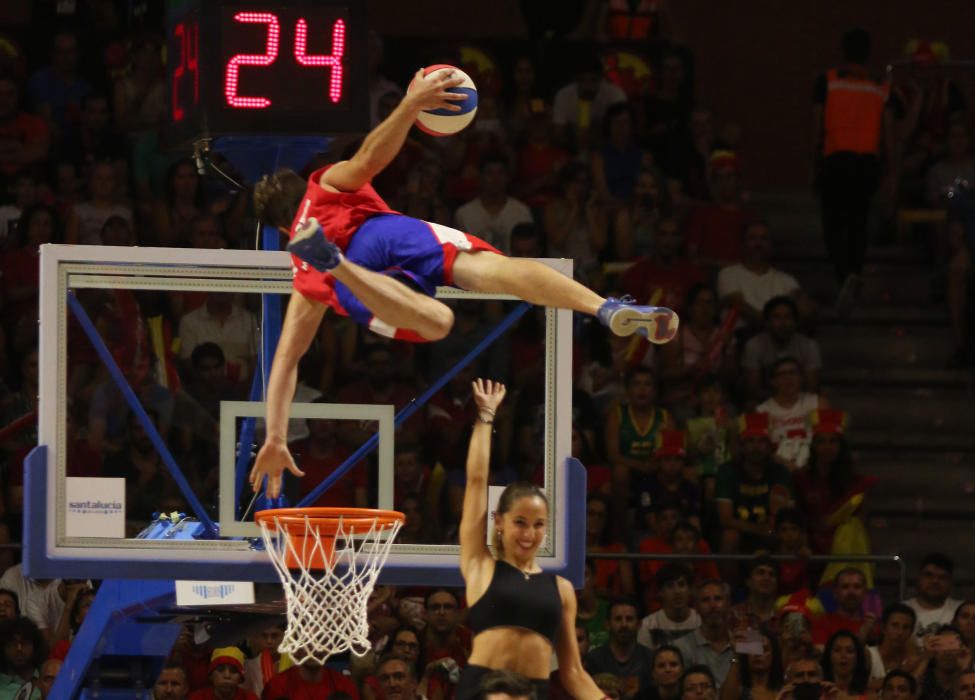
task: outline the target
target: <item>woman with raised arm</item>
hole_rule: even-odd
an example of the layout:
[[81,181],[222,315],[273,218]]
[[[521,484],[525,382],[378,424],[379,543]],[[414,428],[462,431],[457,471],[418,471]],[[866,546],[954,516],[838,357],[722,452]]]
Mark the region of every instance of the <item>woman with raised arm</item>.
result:
[[508,484],[500,497],[492,523],[493,554],[487,543],[487,499],[492,427],[497,409],[505,398],[505,385],[477,378],[472,385],[478,412],[470,442],[467,463],[467,478],[460,531],[461,571],[465,581],[470,625],[474,638],[468,666],[462,670],[455,700],[471,700],[477,696],[481,679],[492,670],[507,670],[525,675],[534,684],[538,700],[549,698],[550,661],[553,649],[558,658],[560,679],[567,692],[578,700],[601,700],[605,695],[583,668],[575,635],[576,599],[572,585],[567,579],[541,571],[535,553],[545,538],[549,504],[542,490],[529,482]]

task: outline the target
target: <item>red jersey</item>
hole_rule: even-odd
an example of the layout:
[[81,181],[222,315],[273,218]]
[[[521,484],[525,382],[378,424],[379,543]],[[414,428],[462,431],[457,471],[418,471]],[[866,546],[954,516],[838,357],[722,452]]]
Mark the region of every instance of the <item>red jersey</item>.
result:
[[[292,239],[299,224],[312,217],[318,220],[327,238],[337,244],[342,251],[346,250],[357,229],[369,218],[378,214],[399,214],[390,208],[369,183],[354,192],[330,192],[319,184],[322,176],[332,165],[314,171],[309,179],[304,199],[300,203],[290,230]],[[346,315],[334,293],[334,277],[329,273],[318,272],[293,255],[292,262],[294,274],[294,289],[308,298],[330,306],[342,315]]]
[[325,700],[336,692],[343,692],[348,694],[355,700],[359,700],[360,696],[356,685],[351,678],[345,676],[339,672],[328,668],[322,668],[322,675],[320,681],[316,683],[305,680],[301,675],[301,667],[296,665],[272,677],[265,686],[261,696],[263,700],[277,700],[282,697],[291,700]]
[[[299,467],[307,476],[300,481],[301,498],[308,494],[352,454],[345,446],[336,445],[326,457],[316,457],[312,455],[309,440],[303,440],[292,445],[291,450]],[[355,494],[358,489],[368,489],[368,476],[366,464],[360,462],[349,470],[311,505],[318,507],[345,507],[355,503]]]

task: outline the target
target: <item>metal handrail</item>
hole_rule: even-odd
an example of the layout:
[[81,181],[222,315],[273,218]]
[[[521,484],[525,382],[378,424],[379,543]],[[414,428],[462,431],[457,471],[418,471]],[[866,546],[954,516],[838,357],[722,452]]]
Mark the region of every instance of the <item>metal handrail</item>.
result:
[[[811,555],[807,556],[795,555],[763,554],[759,556],[776,561],[805,561],[817,563],[855,563],[896,564],[899,569],[898,584],[900,601],[905,599],[907,583],[907,566],[903,558],[898,555]],[[593,552],[587,551],[586,558],[597,559],[627,560],[692,561],[754,561],[757,555],[751,554],[740,554],[702,553],[694,554],[627,552]]]

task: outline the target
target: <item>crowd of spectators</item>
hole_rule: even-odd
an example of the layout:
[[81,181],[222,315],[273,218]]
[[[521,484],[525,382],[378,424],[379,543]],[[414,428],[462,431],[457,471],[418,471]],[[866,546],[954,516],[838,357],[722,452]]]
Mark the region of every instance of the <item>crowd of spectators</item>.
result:
[[[664,347],[613,337],[582,319],[574,326],[573,452],[588,468],[587,548],[590,553],[747,554],[747,563],[588,560],[576,632],[588,668],[609,698],[786,700],[824,697],[944,700],[975,698],[975,605],[949,598],[954,563],[942,554],[925,559],[915,599],[880,601],[870,565],[820,567],[806,560],[774,561],[763,555],[868,554],[862,507],[873,481],[855,470],[847,437],[847,415],[820,395],[822,358],[815,336],[817,305],[796,279],[776,265],[774,227],[749,201],[741,131],[695,93],[693,52],[667,39],[665,16],[656,2],[611,3],[608,17],[589,2],[578,31],[646,49],[656,80],[649,85],[611,79],[592,43],[572,47],[566,77],[529,43],[500,57],[498,90],[482,89],[477,121],[454,138],[435,139],[416,131],[374,186],[391,205],[408,214],[461,228],[516,256],[573,258],[577,277],[600,292],[672,307],[683,317],[679,337]],[[163,47],[158,32],[125,33],[122,18],[102,11],[49,33],[47,51],[33,55],[13,38],[0,50],[0,429],[11,426],[0,443],[0,544],[20,542],[23,507],[22,459],[37,439],[30,417],[37,407],[38,248],[49,242],[196,248],[253,248],[255,228],[248,191],[199,174],[192,161],[167,147]],[[257,363],[261,309],[255,295],[191,291],[147,292],[107,289],[75,292],[201,500],[215,504],[219,401],[246,398]],[[306,697],[449,700],[471,641],[457,591],[383,587],[370,604],[374,653],[341,671],[279,655],[281,624],[276,620],[233,647],[212,648],[201,631],[187,628],[155,683],[155,698]],[[402,542],[455,543],[464,487],[464,453],[475,412],[469,382],[478,375],[506,382],[511,398],[497,420],[493,483],[540,479],[544,436],[544,321],[539,309],[463,371],[396,433],[395,506],[409,515]],[[299,370],[295,401],[406,405],[441,371],[467,352],[505,312],[503,303],[455,302],[456,328],[441,344],[415,346],[387,341],[341,318],[328,316]],[[136,534],[158,513],[187,508],[144,426],[128,408],[78,325],[69,318],[67,468],[72,476],[124,476],[129,533]],[[93,598],[90,582],[27,579],[10,548],[1,548],[0,699],[28,682],[45,694]],[[899,181],[926,181],[926,204],[942,207],[945,187],[973,169],[966,124],[950,117],[965,104],[949,89],[944,115],[928,114],[916,80],[894,94],[902,131]],[[288,442],[306,479],[291,485],[291,497],[305,495],[377,428],[357,421],[292,420]],[[374,501],[377,465],[364,461],[321,497],[319,505],[367,506]],[[967,298],[968,260],[964,229],[949,226],[944,260],[955,310]],[[384,76],[379,58],[369,66],[374,124],[395,105],[402,89]],[[313,155],[305,174],[350,152],[357,144],[338,142],[331,152]],[[381,58],[381,39],[373,35],[372,56]],[[154,353],[173,339],[173,352]]]

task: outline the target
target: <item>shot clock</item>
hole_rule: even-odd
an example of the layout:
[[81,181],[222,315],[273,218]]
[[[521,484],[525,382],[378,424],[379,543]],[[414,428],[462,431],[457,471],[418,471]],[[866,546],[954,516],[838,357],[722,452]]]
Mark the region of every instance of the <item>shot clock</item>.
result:
[[368,87],[366,83],[366,16],[364,0],[169,0],[167,11],[167,43],[169,106],[173,140],[177,143],[229,134],[330,134],[368,130]]

